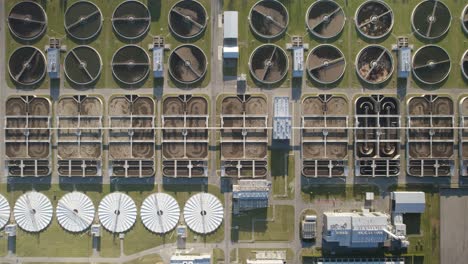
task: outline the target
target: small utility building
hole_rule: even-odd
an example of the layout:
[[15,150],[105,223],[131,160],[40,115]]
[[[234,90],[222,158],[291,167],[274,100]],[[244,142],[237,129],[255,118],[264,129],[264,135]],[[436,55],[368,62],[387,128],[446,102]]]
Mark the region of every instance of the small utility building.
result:
[[223,59],[239,59],[238,34],[238,11],[225,11],[224,14],[223,48]]
[[397,214],[414,213],[423,213],[425,209],[425,192],[400,192],[392,192],[391,195],[392,208],[392,212]]

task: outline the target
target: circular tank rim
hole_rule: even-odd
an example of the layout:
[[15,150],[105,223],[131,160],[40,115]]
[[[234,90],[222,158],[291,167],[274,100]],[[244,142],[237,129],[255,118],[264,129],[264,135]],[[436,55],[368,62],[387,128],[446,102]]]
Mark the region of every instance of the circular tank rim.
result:
[[[92,2],[91,2],[87,0],[82,0],[72,4],[72,5],[68,7],[64,14],[64,27],[68,35],[69,35],[75,39],[80,40],[86,40],[84,41],[91,39],[95,37],[101,32],[104,20],[104,18],[102,14],[102,12],[98,6]],[[71,33],[69,31],[66,25],[66,17],[70,9],[71,8],[76,5],[81,3],[90,4],[94,6],[99,12],[101,16],[100,24],[98,29],[92,36],[85,38],[79,38],[74,35]]]
[[[10,76],[13,80],[15,82],[19,84],[29,86],[34,85],[43,80],[46,74],[47,70],[47,62],[46,58],[44,54],[41,50],[36,47],[32,45],[26,45],[16,48],[10,55],[9,53],[8,64],[8,71]],[[38,51],[40,55],[41,55],[44,61],[44,70],[40,77],[34,82],[30,83],[23,83],[15,80],[11,72],[10,65],[10,61],[13,54],[19,50],[25,48],[32,48]]]
[[[145,79],[146,79],[149,74],[150,70],[150,58],[148,54],[144,49],[137,45],[133,44],[127,44],[117,49],[119,50],[115,51],[112,57],[111,64],[112,73],[113,75],[118,81],[123,83],[129,85],[137,84],[141,82]],[[114,70],[114,68],[112,65],[114,61],[116,54],[123,49],[128,47],[135,47],[141,49],[144,53],[145,54],[148,61],[148,69],[145,74],[141,79],[141,80],[134,82],[130,82],[122,81],[117,75]],[[130,0],[132,1],[134,0]]]
[[[452,64],[451,59],[449,54],[445,49],[438,45],[432,44],[428,44],[422,46],[415,51],[411,62],[412,73],[416,79],[422,83],[429,85],[433,85],[438,84],[442,82],[447,79],[450,73],[452,68]],[[435,82],[428,82],[421,80],[415,72],[413,67],[415,58],[416,56],[419,52],[421,50],[424,48],[428,48],[429,47],[434,47],[439,48],[444,51],[447,55],[450,61],[449,66],[448,72],[443,76],[443,78]]]
[[[63,66],[64,71],[66,78],[75,84],[80,85],[85,85],[90,84],[94,82],[100,77],[102,70],[103,65],[102,61],[102,58],[99,52],[94,48],[88,45],[79,45],[70,50],[65,56]],[[76,82],[71,78],[69,76],[67,72],[65,62],[68,57],[73,50],[77,49],[78,48],[89,48],[93,50],[98,56],[100,63],[100,68],[98,73],[96,77],[92,80],[88,82],[82,83]]]
[[204,26],[198,33],[191,36],[184,36],[177,33],[173,28],[170,22],[171,12],[172,9],[177,5],[182,2],[186,2],[188,0],[181,0],[172,5],[172,6],[168,13],[168,24],[170,31],[178,37],[184,39],[192,39],[197,37],[201,34],[206,30],[208,24],[209,16],[206,9],[203,4],[196,0],[191,0],[190,2],[198,3],[203,9],[206,15],[205,23]]
[[463,21],[464,19],[465,13],[467,13],[468,11],[468,4],[467,4],[462,11],[461,18],[460,17],[461,23],[462,28],[467,35],[468,33],[468,27],[466,27]]
[[426,2],[435,1],[433,0],[423,0],[416,5],[412,11],[411,17],[410,21],[413,32],[414,32],[420,37],[428,40],[432,40],[441,38],[447,34],[451,26],[452,22],[452,15],[450,10],[446,4],[441,1],[436,1],[439,3],[443,4],[448,11],[450,16],[450,20],[448,26],[444,32],[438,36],[434,37],[428,37],[421,35],[419,31],[416,30],[414,23],[414,18],[416,9],[422,4]]
[[[171,52],[168,59],[168,71],[172,78],[178,82],[182,84],[193,84],[203,79],[206,74],[208,67],[208,60],[206,55],[204,51],[199,47],[193,44],[187,44],[182,44],[178,46],[174,49]],[[205,68],[203,72],[200,77],[193,81],[182,81],[175,77],[173,71],[172,73],[172,68],[170,64],[171,59],[174,52],[178,49],[182,47],[188,47],[186,46],[191,46],[196,48],[200,50],[204,56],[205,58]]]
[[[321,39],[330,39],[334,38],[340,34],[342,33],[346,24],[347,18],[343,8],[342,7],[339,3],[336,2],[331,0],[319,0],[317,1],[312,3],[307,10],[306,14],[305,15],[305,22],[308,32]],[[344,17],[344,21],[339,31],[333,36],[329,37],[325,37],[318,34],[311,30],[309,25],[308,20],[309,14],[312,8],[313,7],[319,3],[321,3],[322,2],[330,2],[335,4],[343,11]]]
[[[383,83],[389,80],[392,76],[394,72],[395,65],[394,64],[394,59],[392,54],[388,49],[381,45],[377,44],[371,44],[364,47],[360,50],[356,56],[355,61],[355,69],[359,79],[369,84],[374,85],[378,85]],[[358,63],[360,56],[364,50],[368,48],[372,48],[373,47],[377,47],[382,49],[386,51],[386,52],[390,57],[391,64],[392,66],[391,71],[387,78],[385,80],[378,82],[371,82],[364,79],[359,72],[358,65]]]
[[[277,45],[272,43],[267,43],[269,44],[263,44],[254,49],[250,55],[248,64],[250,72],[254,79],[259,82],[265,84],[274,84],[279,82],[283,80],[287,74],[289,70],[289,58],[287,54],[281,47]],[[284,73],[278,80],[270,82],[261,80],[259,80],[253,71],[251,62],[254,54],[255,54],[257,50],[267,46],[272,46],[277,48],[281,50],[285,56],[286,60],[286,63],[287,67]]]
[[464,58],[467,56],[468,56],[468,49],[463,53],[460,63],[460,65],[463,76],[468,80],[468,72],[464,72],[463,67]]
[[[41,37],[47,30],[48,26],[48,19],[47,14],[45,10],[39,3],[28,0],[27,0],[16,3],[13,7],[12,7],[8,13],[8,17],[6,17],[8,27],[11,33],[16,37],[22,40],[26,40],[29,41],[34,40]],[[27,3],[31,3],[39,7],[42,11],[44,15],[45,19],[45,25],[41,32],[36,35],[36,36],[29,38],[22,37],[20,36],[13,30],[12,29],[8,18],[14,8],[18,5],[25,2]]]
[[[364,2],[356,9],[354,21],[355,21],[355,26],[359,33],[363,36],[369,39],[376,40],[381,39],[387,36],[392,32],[395,20],[394,13],[393,9],[385,2],[381,0],[368,0]],[[364,4],[365,5],[370,3],[377,3],[381,4],[390,10],[391,12],[392,23],[391,24],[387,31],[383,34],[379,36],[371,36],[363,32],[359,27],[357,19],[359,11],[363,8]]]
[[[114,10],[112,14],[111,21],[112,27],[115,33],[119,36],[123,38],[128,40],[132,40],[137,39],[141,37],[147,33],[150,27],[151,23],[151,14],[147,6],[143,3],[139,1],[135,0],[127,0],[125,1],[120,3]],[[139,4],[146,8],[147,13],[150,20],[150,21],[143,32],[137,36],[133,37],[131,37],[125,36],[118,31],[113,20],[115,15],[115,13],[119,7],[120,7],[124,4],[131,3],[133,3],[131,2]]]
[[[267,39],[273,39],[278,37],[285,33],[287,31],[289,24],[289,13],[287,9],[281,2],[274,0],[259,0],[261,1],[257,1],[251,8],[249,12],[248,19],[249,25],[252,30],[254,33],[262,38]],[[284,9],[286,12],[287,18],[287,22],[283,30],[282,30],[278,33],[274,35],[270,36],[265,35],[260,33],[256,30],[252,24],[251,19],[252,12],[254,7],[260,3],[262,2],[274,2],[280,4]]]
[[[346,71],[347,63],[346,58],[344,54],[339,48],[332,44],[320,44],[313,48],[309,53],[306,59],[307,64],[306,69],[309,76],[315,81],[322,84],[331,84],[335,83],[341,79],[344,75]],[[344,59],[344,69],[343,71],[336,80],[331,82],[327,82],[321,81],[315,78],[310,72],[308,68],[308,64],[309,58],[313,52],[314,51],[320,47],[329,47],[334,48],[339,51]]]

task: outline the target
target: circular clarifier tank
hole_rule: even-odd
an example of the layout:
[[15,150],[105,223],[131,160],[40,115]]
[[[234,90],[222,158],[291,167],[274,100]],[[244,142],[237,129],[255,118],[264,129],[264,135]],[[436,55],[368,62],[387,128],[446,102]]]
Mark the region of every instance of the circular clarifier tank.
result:
[[249,65],[252,76],[258,81],[263,83],[270,84],[276,83],[283,79],[286,75],[288,71],[288,64],[289,66],[288,58],[284,50],[279,47],[279,46],[271,44],[266,44],[258,47],[252,52]]
[[187,39],[195,37],[201,34],[205,30],[207,23],[208,19],[207,12],[203,5],[197,1],[189,0],[183,0],[176,3],[171,9],[169,13],[169,26],[172,32],[178,36],[178,37]]
[[468,34],[468,3],[463,10],[462,13],[461,17],[461,21],[462,27],[465,33]]
[[378,45],[369,45],[360,51],[356,58],[356,69],[357,73],[361,80],[370,84],[380,84],[386,81],[390,78],[392,74],[394,69],[393,62],[393,58],[391,54],[387,49],[382,46]]
[[251,29],[258,35],[263,38],[269,39],[278,37],[285,32],[288,26],[289,20],[289,16],[288,12],[286,8],[281,2],[274,0],[263,0],[258,2],[251,8],[249,16],[249,21]]
[[320,38],[327,39],[335,37],[342,32],[345,24],[346,19],[345,14],[342,8],[336,2],[329,0],[319,0],[321,1],[314,2],[309,8],[306,14],[306,23],[310,33]]
[[447,33],[450,27],[451,23],[451,14],[449,9],[442,1],[434,0],[427,0],[420,3],[414,8],[411,19],[412,26],[414,31],[421,37],[427,39],[436,39],[441,37]]
[[73,4],[69,7],[65,13],[65,18],[64,25],[66,30],[69,35],[76,39],[83,40],[87,40],[92,38],[96,36],[101,30],[103,21],[102,14],[99,8],[94,4],[88,1],[80,1]]
[[414,55],[412,64],[413,72],[414,76],[420,81],[426,84],[436,84],[441,82],[447,78],[450,72],[451,68],[451,63],[450,58],[446,50],[438,46],[434,45],[426,45],[417,50]]
[[312,49],[307,58],[307,69],[309,76],[317,82],[324,84],[328,84],[333,83],[339,80],[343,75],[345,71],[346,65],[346,61],[343,53],[336,47],[332,45],[324,44],[316,47]]
[[390,33],[393,27],[394,21],[394,17],[393,12],[389,5],[382,1],[378,0],[369,0],[360,5],[356,11],[355,18],[355,22],[357,30],[363,35],[368,38],[373,39],[378,39],[384,37]]
[[43,79],[45,75],[46,71],[46,65],[45,58],[42,52],[38,49],[32,46],[24,46],[15,50],[10,57],[8,65],[9,73],[12,79],[16,82],[23,85],[33,85],[37,83]]
[[462,57],[461,62],[461,69],[464,76],[468,81],[468,50],[467,50]]
[[64,64],[64,68],[65,74],[69,80],[76,84],[80,85],[84,85],[92,83],[96,81],[99,76],[101,72],[102,67],[102,63],[101,58],[98,52],[93,48],[89,46],[78,46],[69,51],[65,58]]
[[144,35],[148,30],[150,26],[151,17],[148,8],[142,3],[138,1],[129,0],[122,3],[115,9],[112,18],[112,23],[114,30],[117,34],[123,38],[128,39],[135,39],[140,37]]
[[20,2],[13,6],[8,16],[8,25],[12,34],[19,38],[23,40],[31,40],[35,39],[39,37],[46,31],[47,25],[47,16],[42,6],[35,2],[29,1]]
[[134,45],[126,45],[114,53],[112,61],[112,70],[114,75],[120,82],[131,85],[139,83],[145,79],[148,75],[150,70],[149,57],[145,50],[138,46]]
[[194,83],[202,79],[206,72],[207,68],[207,61],[206,57],[204,53],[199,47],[192,45],[186,44],[178,47],[172,52],[169,58],[169,72],[172,77],[176,80],[181,83],[188,84]]

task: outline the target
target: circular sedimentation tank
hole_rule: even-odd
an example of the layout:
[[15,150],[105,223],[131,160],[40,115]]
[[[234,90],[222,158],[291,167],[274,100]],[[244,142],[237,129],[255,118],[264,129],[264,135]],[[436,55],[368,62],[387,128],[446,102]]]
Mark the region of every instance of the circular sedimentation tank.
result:
[[144,49],[136,45],[127,45],[122,47],[114,53],[112,60],[112,70],[114,75],[120,82],[131,85],[139,83],[145,79],[148,75],[150,70],[149,57]]
[[358,31],[364,36],[370,39],[377,39],[382,38],[388,35],[391,31],[393,27],[394,21],[394,15],[392,10],[390,6],[384,2],[379,0],[369,0],[360,5],[356,11],[355,18],[355,24]]
[[249,65],[250,71],[253,77],[258,81],[263,83],[270,84],[276,83],[282,80],[287,74],[289,65],[288,58],[284,50],[278,46],[273,44],[265,44],[256,48],[252,53],[250,59]]
[[15,50],[10,57],[9,61],[8,66],[9,73],[12,79],[16,82],[23,85],[33,85],[37,83],[43,79],[45,75],[46,71],[46,63],[45,58],[42,52],[38,49],[32,46],[24,46]]
[[89,46],[77,46],[68,52],[65,57],[64,64],[64,70],[65,74],[69,80],[76,84],[80,85],[84,85],[89,84],[95,82],[98,78],[101,72],[102,68],[102,63],[101,58],[98,52],[93,48]]
[[169,72],[172,77],[179,82],[185,84],[191,84],[199,81],[203,78],[206,73],[207,69],[207,59],[205,53],[198,47],[190,44],[186,44],[178,47],[170,54],[169,61]]
[[462,27],[465,33],[468,34],[468,3],[463,10],[462,13],[461,17],[461,21]]
[[117,34],[123,38],[128,39],[135,39],[139,38],[145,34],[149,29],[151,20],[150,13],[146,5],[138,1],[132,0],[122,2],[115,10],[112,17],[112,23],[114,30]]
[[289,14],[286,8],[283,4],[278,1],[274,0],[263,0],[256,3],[251,9],[249,15],[249,20],[250,26],[254,33],[263,38],[270,39],[275,38],[279,36],[285,32],[288,26],[289,20]]
[[168,23],[171,30],[174,34],[181,38],[187,39],[196,37],[202,33],[205,29],[207,24],[208,18],[207,12],[203,5],[200,2],[191,0],[183,0],[176,3],[171,9],[168,16]]
[[46,31],[47,27],[47,16],[44,10],[41,5],[35,2],[29,1],[20,2],[13,6],[8,16],[8,25],[10,30],[13,35],[23,40],[33,40],[39,37]]
[[102,13],[98,7],[94,4],[88,1],[80,1],[73,4],[69,7],[65,13],[65,17],[64,24],[66,30],[69,35],[76,39],[81,40],[87,40],[92,38],[98,35],[102,27],[103,21]]
[[344,27],[346,19],[345,14],[341,6],[335,2],[330,0],[319,0],[321,1],[314,2],[309,8],[306,14],[306,24],[310,33],[320,38],[327,39],[335,37],[341,33]]
[[328,84],[333,83],[341,79],[344,74],[346,67],[346,61],[344,55],[341,50],[336,47],[332,45],[327,44],[323,44],[316,47],[312,49],[307,58],[307,71],[310,77],[317,82],[324,84]]
[[441,82],[447,78],[450,72],[451,68],[451,63],[450,58],[446,50],[436,45],[427,45],[418,49],[415,53],[413,57],[412,65],[413,73],[416,78],[423,83],[428,84],[436,84]]
[[461,62],[461,69],[464,76],[468,81],[468,50],[467,50],[462,57]]
[[373,85],[380,84],[386,81],[390,78],[393,73],[394,67],[393,62],[393,58],[391,54],[385,47],[378,45],[370,45],[363,48],[357,55],[355,64],[357,73],[361,80],[368,83]]
[[427,0],[418,4],[414,9],[412,13],[411,22],[414,31],[421,37],[427,39],[436,39],[441,37],[445,35],[448,31],[450,27],[452,17],[449,9],[443,2],[436,0]]

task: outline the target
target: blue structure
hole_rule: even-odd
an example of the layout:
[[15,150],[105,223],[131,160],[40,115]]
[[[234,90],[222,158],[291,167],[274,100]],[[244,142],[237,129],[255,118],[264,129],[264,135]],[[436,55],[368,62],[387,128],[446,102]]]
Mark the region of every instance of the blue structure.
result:
[[267,208],[269,200],[269,191],[239,191],[237,192],[233,192],[233,213],[238,214],[242,211],[263,208]]
[[292,69],[293,78],[302,78],[304,69],[304,47],[302,46],[296,46],[294,47],[293,48],[293,71]]
[[411,48],[407,47],[401,47],[398,51],[398,78],[404,78],[404,79],[408,78],[411,71]]
[[153,72],[154,78],[163,78],[164,76],[164,47],[154,47],[153,50]]
[[49,47],[47,50],[47,69],[50,79],[59,79],[60,77],[60,49],[56,47]]

